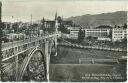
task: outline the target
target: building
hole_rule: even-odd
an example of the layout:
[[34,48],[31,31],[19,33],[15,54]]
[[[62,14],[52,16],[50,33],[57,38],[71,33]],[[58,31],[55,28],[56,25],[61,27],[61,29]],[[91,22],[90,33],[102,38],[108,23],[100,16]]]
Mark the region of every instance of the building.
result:
[[[72,27],[73,28],[70,27],[70,31],[69,38],[76,39],[78,38],[78,33],[80,29],[80,27],[75,28],[77,27],[74,28]],[[83,28],[82,30],[84,30]]]
[[19,33],[11,33],[6,35],[7,39],[9,39],[9,41],[13,41],[20,40],[24,39],[26,37],[25,34]]
[[77,39],[78,37],[78,35],[79,29],[70,29],[70,33],[69,37],[72,39]]
[[127,38],[127,29],[121,28],[113,28],[112,31],[112,41],[120,41],[125,38]]
[[92,37],[96,37],[100,39],[103,38],[103,39],[108,38],[110,29],[85,29],[85,36],[86,38],[90,36]]
[[70,30],[80,29],[82,27],[76,26],[67,26],[69,27],[65,27]]
[[[81,29],[85,31],[85,38],[89,37],[89,36],[93,37],[97,37],[99,39],[110,40],[108,39],[109,37],[108,38],[110,29]],[[70,38],[75,39],[79,38],[78,37],[79,28],[78,27],[76,28],[70,28]]]

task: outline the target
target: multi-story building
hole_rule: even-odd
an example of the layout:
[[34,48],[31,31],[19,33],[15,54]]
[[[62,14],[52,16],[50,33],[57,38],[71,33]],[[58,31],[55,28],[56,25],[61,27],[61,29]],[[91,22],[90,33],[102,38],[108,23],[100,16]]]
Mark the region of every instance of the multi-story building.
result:
[[74,29],[78,30],[82,27],[77,26],[73,27],[75,26],[68,26],[70,27],[65,27],[70,30],[76,30]]
[[73,39],[77,39],[78,37],[78,35],[79,29],[70,29],[70,33],[69,37]]
[[[76,39],[78,38],[78,33],[80,29],[80,28],[81,27],[76,27],[78,28],[70,28],[70,31],[69,38]],[[83,29],[81,29],[81,30],[85,30]]]
[[[99,41],[100,40],[108,40],[111,41],[109,40],[116,41],[120,41],[125,38],[127,38],[127,29],[122,28],[118,28],[108,29],[109,28],[103,29],[104,28],[100,29],[83,29],[81,30],[85,30],[85,38],[89,37],[89,36],[93,37],[97,37]],[[69,37],[73,39],[77,39],[78,37],[78,35],[79,29],[73,28],[71,30],[70,28],[70,33]]]
[[120,41],[125,38],[127,38],[127,29],[121,28],[113,28],[112,31],[112,41]]
[[108,38],[110,29],[85,29],[85,37],[92,36],[92,37],[103,38]]
[[[85,38],[89,37],[89,36],[93,37],[97,37],[99,39],[106,39],[104,38],[108,39],[110,29],[81,29],[85,31]],[[79,27],[78,29],[74,28],[76,29],[73,28],[71,29],[70,30],[70,38],[77,39],[78,37]]]

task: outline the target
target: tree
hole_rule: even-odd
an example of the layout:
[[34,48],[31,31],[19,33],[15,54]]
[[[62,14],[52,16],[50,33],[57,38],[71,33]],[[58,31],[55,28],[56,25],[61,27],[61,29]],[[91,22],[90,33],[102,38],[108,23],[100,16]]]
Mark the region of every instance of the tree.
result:
[[127,38],[126,37],[122,39],[123,44],[127,44]]
[[19,23],[14,23],[12,26],[12,27],[14,31],[14,33],[18,32],[19,27],[18,24]]
[[70,34],[70,30],[68,30],[62,23],[61,26],[57,29],[63,33],[68,34]]
[[123,26],[124,29],[127,29],[127,25],[126,22]]
[[62,19],[59,15],[57,19],[58,20],[58,24],[59,22],[61,26],[62,22]]
[[78,33],[78,40],[80,44],[83,40],[85,36],[85,31],[80,28],[79,32]]
[[110,29],[108,37],[111,39],[112,39],[112,29]]

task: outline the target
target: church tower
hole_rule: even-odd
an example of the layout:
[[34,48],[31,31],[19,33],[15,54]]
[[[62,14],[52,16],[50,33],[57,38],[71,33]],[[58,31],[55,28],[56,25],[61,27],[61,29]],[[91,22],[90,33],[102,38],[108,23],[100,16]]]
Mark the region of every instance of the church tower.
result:
[[58,33],[58,21],[57,17],[57,13],[56,11],[55,18],[55,33]]

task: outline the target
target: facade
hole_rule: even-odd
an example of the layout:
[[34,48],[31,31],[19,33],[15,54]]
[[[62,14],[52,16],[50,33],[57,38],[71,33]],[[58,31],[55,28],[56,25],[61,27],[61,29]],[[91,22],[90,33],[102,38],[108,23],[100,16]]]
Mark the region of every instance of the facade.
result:
[[119,28],[116,28],[112,29],[112,41],[120,41],[125,38],[127,38],[127,29]]
[[45,21],[45,22],[44,26],[45,24],[45,28],[54,28],[55,26],[55,21]]
[[[85,38],[89,37],[89,36],[93,37],[97,37],[99,41],[100,40],[105,40],[112,41],[110,40],[115,41],[120,41],[125,38],[127,38],[127,29],[122,28],[118,28],[108,29],[109,28],[103,29],[104,28],[100,29],[83,29],[81,30],[85,30]],[[79,30],[80,29],[72,28],[71,27],[70,32],[69,38],[76,39],[78,38],[78,34]],[[112,35],[111,40],[110,37],[110,32]]]
[[72,27],[74,26],[67,26],[69,27],[65,27],[70,30],[75,30],[76,28],[76,30],[81,28],[78,26]]
[[[75,29],[77,28],[72,28],[71,30],[70,28],[70,33],[69,38],[76,39],[78,38],[78,33],[80,29],[79,28]],[[82,30],[84,30],[83,28]]]
[[85,37],[89,37],[89,36],[93,37],[102,38],[108,38],[109,33],[110,29],[85,29]]
[[77,39],[78,37],[78,35],[79,29],[70,29],[70,33],[69,37],[72,39]]
[[[99,39],[103,38],[104,40],[106,38],[108,41],[108,37],[110,29],[81,29],[85,31],[85,38],[89,37],[89,36],[93,37],[97,37]],[[75,28],[71,28],[70,31],[70,38],[77,39],[78,38],[78,34],[79,30],[77,27],[77,29]]]
[[19,33],[20,34],[12,33],[11,34],[7,34],[7,38],[10,40],[17,40],[24,39],[25,38],[25,34]]

